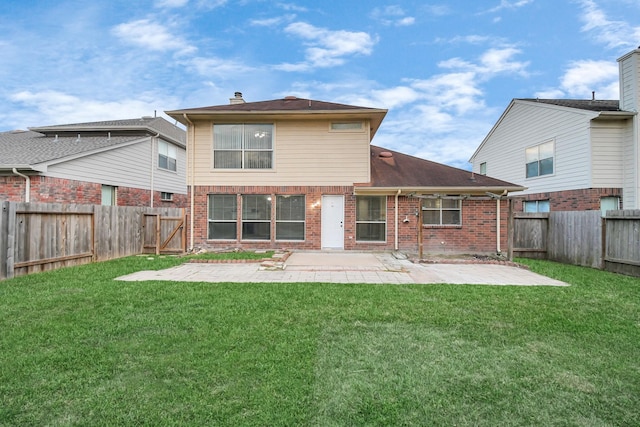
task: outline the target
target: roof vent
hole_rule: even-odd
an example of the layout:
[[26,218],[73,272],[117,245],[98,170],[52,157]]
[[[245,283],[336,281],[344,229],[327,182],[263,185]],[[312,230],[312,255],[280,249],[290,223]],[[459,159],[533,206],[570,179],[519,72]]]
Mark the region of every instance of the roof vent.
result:
[[242,92],[235,92],[233,98],[230,98],[230,104],[240,104],[245,103]]
[[288,100],[294,100],[298,98],[295,96],[285,96],[285,98],[283,99]]
[[382,158],[389,158],[393,157],[393,154],[390,152],[387,151],[383,151],[379,153],[379,157]]

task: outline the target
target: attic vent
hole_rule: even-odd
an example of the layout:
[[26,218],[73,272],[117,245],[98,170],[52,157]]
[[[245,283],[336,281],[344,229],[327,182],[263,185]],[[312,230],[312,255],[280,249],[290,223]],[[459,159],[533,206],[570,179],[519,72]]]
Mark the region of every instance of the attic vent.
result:
[[392,158],[393,156],[393,154],[392,153],[387,151],[382,151],[384,152],[380,152],[379,155],[380,158]]
[[285,98],[283,99],[288,100],[294,100],[298,98],[295,96],[285,96]]

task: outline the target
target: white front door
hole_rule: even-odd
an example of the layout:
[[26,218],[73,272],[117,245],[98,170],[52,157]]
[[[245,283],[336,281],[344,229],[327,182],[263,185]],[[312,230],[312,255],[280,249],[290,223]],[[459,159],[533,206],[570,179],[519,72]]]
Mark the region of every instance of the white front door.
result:
[[344,197],[340,195],[323,195],[321,209],[321,240],[322,248],[333,249],[344,249]]

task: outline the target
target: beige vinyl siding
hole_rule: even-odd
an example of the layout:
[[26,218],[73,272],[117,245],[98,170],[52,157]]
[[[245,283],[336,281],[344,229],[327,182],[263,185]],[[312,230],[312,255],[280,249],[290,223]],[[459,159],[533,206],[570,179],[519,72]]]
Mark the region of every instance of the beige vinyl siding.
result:
[[592,140],[592,183],[591,188],[609,188],[607,187],[620,188],[623,186],[623,147],[620,143],[624,138],[627,128],[631,126],[630,120],[618,120],[608,121],[593,121],[591,130]]
[[639,58],[637,54],[635,54],[628,57],[619,64],[620,70],[620,107],[622,110],[633,111],[638,111],[640,100],[640,69]]
[[[640,166],[638,151],[638,143],[634,139],[634,131],[631,123],[625,130],[623,149],[623,162],[622,166],[623,172],[623,205],[625,209],[636,209],[640,208],[640,191],[638,179],[638,169]],[[634,117],[630,122],[638,119]]]
[[354,131],[330,132],[330,120],[308,120],[304,121],[274,121],[274,168],[270,170],[213,170],[213,123],[197,122],[195,132],[196,143],[195,156],[195,185],[352,185],[356,182],[369,182],[369,142],[368,123],[364,125],[365,131]]
[[[553,106],[547,104],[516,101],[495,128],[473,159],[474,172],[479,173],[481,163],[486,162],[489,176],[528,187],[524,194],[582,188],[588,188],[590,167],[589,130],[591,115]],[[525,149],[551,140],[555,141],[554,174],[526,179],[525,158]]]
[[[141,142],[101,152],[49,166],[46,175],[48,176],[103,184],[115,186],[122,186],[145,189],[151,189],[151,168],[152,156],[149,139]],[[157,168],[157,148],[154,152],[153,159],[154,175],[154,190],[182,194],[186,194],[185,172],[186,168],[185,149],[177,148],[177,172],[171,172],[163,170]]]

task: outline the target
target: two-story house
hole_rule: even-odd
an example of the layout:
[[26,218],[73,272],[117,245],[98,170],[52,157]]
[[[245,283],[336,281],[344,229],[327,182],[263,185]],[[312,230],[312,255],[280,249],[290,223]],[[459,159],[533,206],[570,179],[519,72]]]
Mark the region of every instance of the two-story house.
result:
[[144,117],[132,119],[36,127],[31,128],[27,131],[12,131],[0,133],[0,200],[49,203],[99,204],[127,206],[186,207],[187,195],[186,178],[185,131],[162,118],[156,117]]
[[187,126],[187,180],[190,197],[189,239],[191,248],[257,248],[394,250],[436,252],[494,253],[506,247],[508,203],[502,198],[510,192],[522,190],[520,186],[370,145],[388,110],[354,106],[293,97],[257,102],[245,102],[240,93],[236,93],[229,104],[170,111],[165,113]]
[[519,201],[517,209],[532,212],[579,210],[595,210],[636,209],[640,207],[640,185],[638,175],[640,163],[640,144],[638,110],[640,103],[640,48],[618,58],[620,74],[620,100],[597,100],[594,96],[587,100],[551,99],[514,99],[482,142],[471,158],[474,172],[521,184],[528,188],[524,192],[515,194]]

